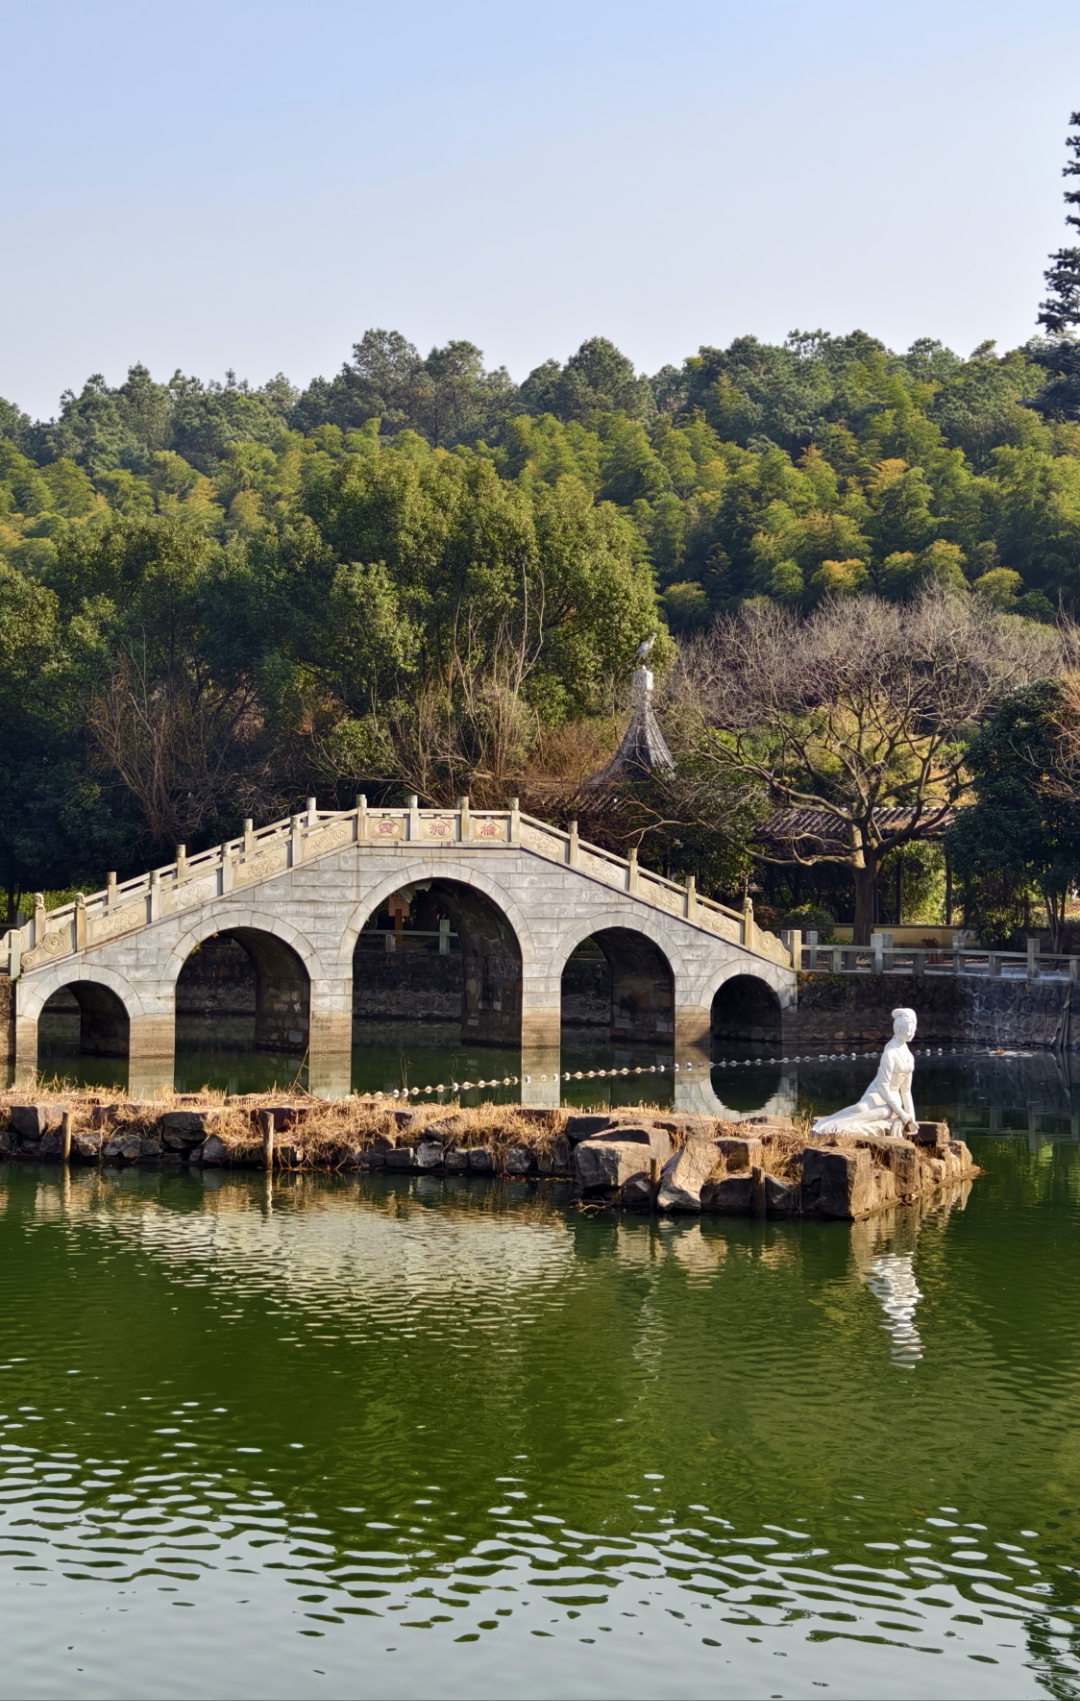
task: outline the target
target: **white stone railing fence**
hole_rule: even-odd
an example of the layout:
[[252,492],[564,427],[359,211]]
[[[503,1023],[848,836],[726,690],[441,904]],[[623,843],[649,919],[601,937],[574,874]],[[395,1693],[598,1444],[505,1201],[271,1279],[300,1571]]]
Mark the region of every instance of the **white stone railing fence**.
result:
[[836,945],[796,946],[797,967],[816,974],[853,974],[922,976],[941,975],[989,979],[1017,979],[1032,982],[1041,978],[1080,981],[1080,956],[1041,951],[1038,939],[1029,939],[1025,952],[996,951],[974,947],[925,947],[893,946],[877,941],[868,946]]
[[472,851],[516,846],[563,865],[788,968],[792,955],[778,937],[756,926],[750,902],[741,912],[699,895],[692,876],[685,887],[640,866],[635,850],[625,859],[579,839],[575,823],[567,833],[522,813],[514,804],[504,811],[474,810],[465,798],[453,809],[422,809],[415,798],[404,808],[370,808],[362,795],[350,811],[324,811],[311,798],[305,811],[256,830],[248,820],[241,836],[190,857],[179,847],[176,861],[119,884],[111,877],[106,888],[49,911],[38,893],[32,918],[0,939],[0,970],[11,977],[135,932],[166,916],[201,904],[353,844],[437,848],[467,845]]

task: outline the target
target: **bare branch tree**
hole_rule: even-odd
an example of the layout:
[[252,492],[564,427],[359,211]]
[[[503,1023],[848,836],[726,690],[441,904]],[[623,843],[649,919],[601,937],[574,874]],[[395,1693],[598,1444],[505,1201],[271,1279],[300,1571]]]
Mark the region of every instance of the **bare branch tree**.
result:
[[269,751],[258,761],[261,726],[250,681],[222,688],[177,669],[156,674],[145,650],[131,645],[123,653],[110,679],[89,704],[88,719],[101,761],[116,772],[140,804],[153,839],[162,845],[194,842],[202,828],[268,778]]
[[399,771],[412,790],[431,802],[449,804],[459,795],[470,793],[481,806],[501,804],[518,782],[539,733],[538,715],[523,693],[525,685],[538,660],[543,642],[543,609],[530,610],[526,586],[524,608],[514,628],[506,622],[493,643],[476,630],[473,611],[464,604],[456,616],[445,672],[421,687],[390,719],[389,729]]
[[1073,634],[994,612],[975,599],[933,591],[907,606],[865,597],[828,601],[805,620],[775,604],[751,605],[735,617],[719,620],[707,636],[683,649],[665,694],[674,720],[682,727],[682,747],[719,776],[761,786],[773,804],[790,811],[811,810],[825,826],[816,839],[795,820],[782,853],[755,852],[772,861],[840,864],[851,869],[855,898],[855,943],[867,943],[873,922],[875,884],[881,861],[888,851],[939,832],[964,789],[964,748],[972,728],[1009,692],[1040,678],[1061,674],[1076,643]]

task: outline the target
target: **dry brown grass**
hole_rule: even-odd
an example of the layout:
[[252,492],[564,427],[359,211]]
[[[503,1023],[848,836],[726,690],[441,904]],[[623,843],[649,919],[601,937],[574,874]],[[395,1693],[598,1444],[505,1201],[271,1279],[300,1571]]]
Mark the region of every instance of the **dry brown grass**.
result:
[[353,1153],[372,1148],[377,1138],[398,1145],[415,1145],[430,1129],[444,1144],[455,1147],[485,1146],[497,1161],[513,1146],[523,1146],[538,1154],[549,1152],[564,1131],[568,1113],[557,1109],[538,1114],[493,1102],[463,1109],[456,1100],[444,1105],[404,1106],[391,1099],[353,1097],[328,1101],[295,1091],[244,1095],[230,1102],[223,1091],[207,1090],[193,1095],[164,1089],[147,1098],[133,1100],[99,1088],[85,1088],[39,1077],[33,1086],[0,1092],[0,1118],[14,1104],[51,1102],[59,1109],[72,1109],[76,1134],[97,1128],[112,1138],[153,1134],[162,1115],[173,1110],[215,1110],[212,1130],[222,1141],[235,1161],[257,1161],[263,1148],[258,1110],[287,1107],[296,1113],[293,1123],[275,1134],[280,1160],[285,1166],[337,1168]]
[[[445,1104],[407,1105],[389,1098],[360,1097],[326,1100],[298,1090],[244,1095],[230,1100],[220,1089],[188,1094],[164,1089],[145,1099],[128,1099],[106,1089],[81,1087],[39,1077],[33,1086],[0,1092],[0,1122],[12,1104],[44,1101],[73,1111],[75,1133],[96,1129],[111,1139],[131,1134],[153,1135],[164,1112],[178,1110],[214,1110],[212,1129],[227,1149],[228,1160],[241,1165],[261,1162],[262,1135],[257,1113],[263,1108],[290,1109],[296,1114],[288,1127],[278,1127],[275,1137],[279,1167],[309,1170],[337,1170],[376,1143],[414,1146],[428,1134],[450,1148],[486,1147],[499,1169],[510,1147],[522,1147],[538,1156],[550,1155],[564,1137],[570,1109],[538,1110],[494,1103],[464,1108],[456,1100]],[[727,1124],[684,1117],[655,1103],[615,1107],[621,1119],[666,1123],[676,1150],[696,1135],[760,1139],[766,1169],[780,1180],[798,1180],[801,1150],[809,1143],[809,1118]],[[721,1157],[712,1175],[716,1180],[731,1172]]]

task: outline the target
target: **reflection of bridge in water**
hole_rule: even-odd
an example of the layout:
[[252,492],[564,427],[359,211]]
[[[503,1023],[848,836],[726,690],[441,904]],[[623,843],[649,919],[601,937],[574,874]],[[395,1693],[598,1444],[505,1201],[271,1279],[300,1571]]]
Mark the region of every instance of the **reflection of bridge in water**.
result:
[[40,902],[31,920],[0,944],[0,964],[16,981],[16,1065],[26,1071],[37,1066],[40,1017],[61,1002],[78,1018],[81,1050],[128,1057],[131,1091],[172,1084],[178,983],[199,949],[238,952],[254,977],[255,1045],[307,1058],[311,1090],[332,1094],[349,1091],[354,978],[366,973],[358,942],[385,907],[409,915],[417,933],[437,942],[452,930],[459,945],[461,1033],[470,1043],[521,1047],[521,1074],[533,1076],[534,1100],[556,1097],[564,969],[587,940],[606,963],[610,1037],[661,1044],[680,1065],[678,1099],[715,1110],[707,1070],[712,1029],[728,1032],[741,1011],[754,1031],[780,1030],[781,1014],[795,1006],[796,982],[787,947],[754,922],[752,908],[732,910],[638,866],[517,811],[473,811],[464,799],[456,810],[370,809],[362,798],[353,811],[319,812],[313,799],[304,813],[194,856],[180,849],[174,863],[47,913]]

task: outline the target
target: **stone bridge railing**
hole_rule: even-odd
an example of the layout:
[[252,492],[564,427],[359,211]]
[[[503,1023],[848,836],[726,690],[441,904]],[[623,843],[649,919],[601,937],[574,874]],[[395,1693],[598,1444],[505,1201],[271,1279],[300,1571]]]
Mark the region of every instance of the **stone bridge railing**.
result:
[[782,966],[791,967],[791,954],[778,937],[756,926],[749,901],[742,912],[698,895],[692,877],[685,887],[640,866],[633,850],[627,860],[579,839],[575,824],[567,833],[521,813],[515,805],[504,811],[475,811],[464,798],[455,809],[421,809],[415,799],[405,808],[369,808],[363,796],[351,811],[319,811],[313,798],[304,812],[256,830],[248,820],[242,835],[189,858],[180,846],[176,861],[123,883],[111,876],[106,888],[49,911],[38,893],[32,918],[0,939],[0,970],[12,977],[137,931],[170,914],[200,905],[352,844],[434,849],[451,846],[478,851],[515,846],[570,868]]

